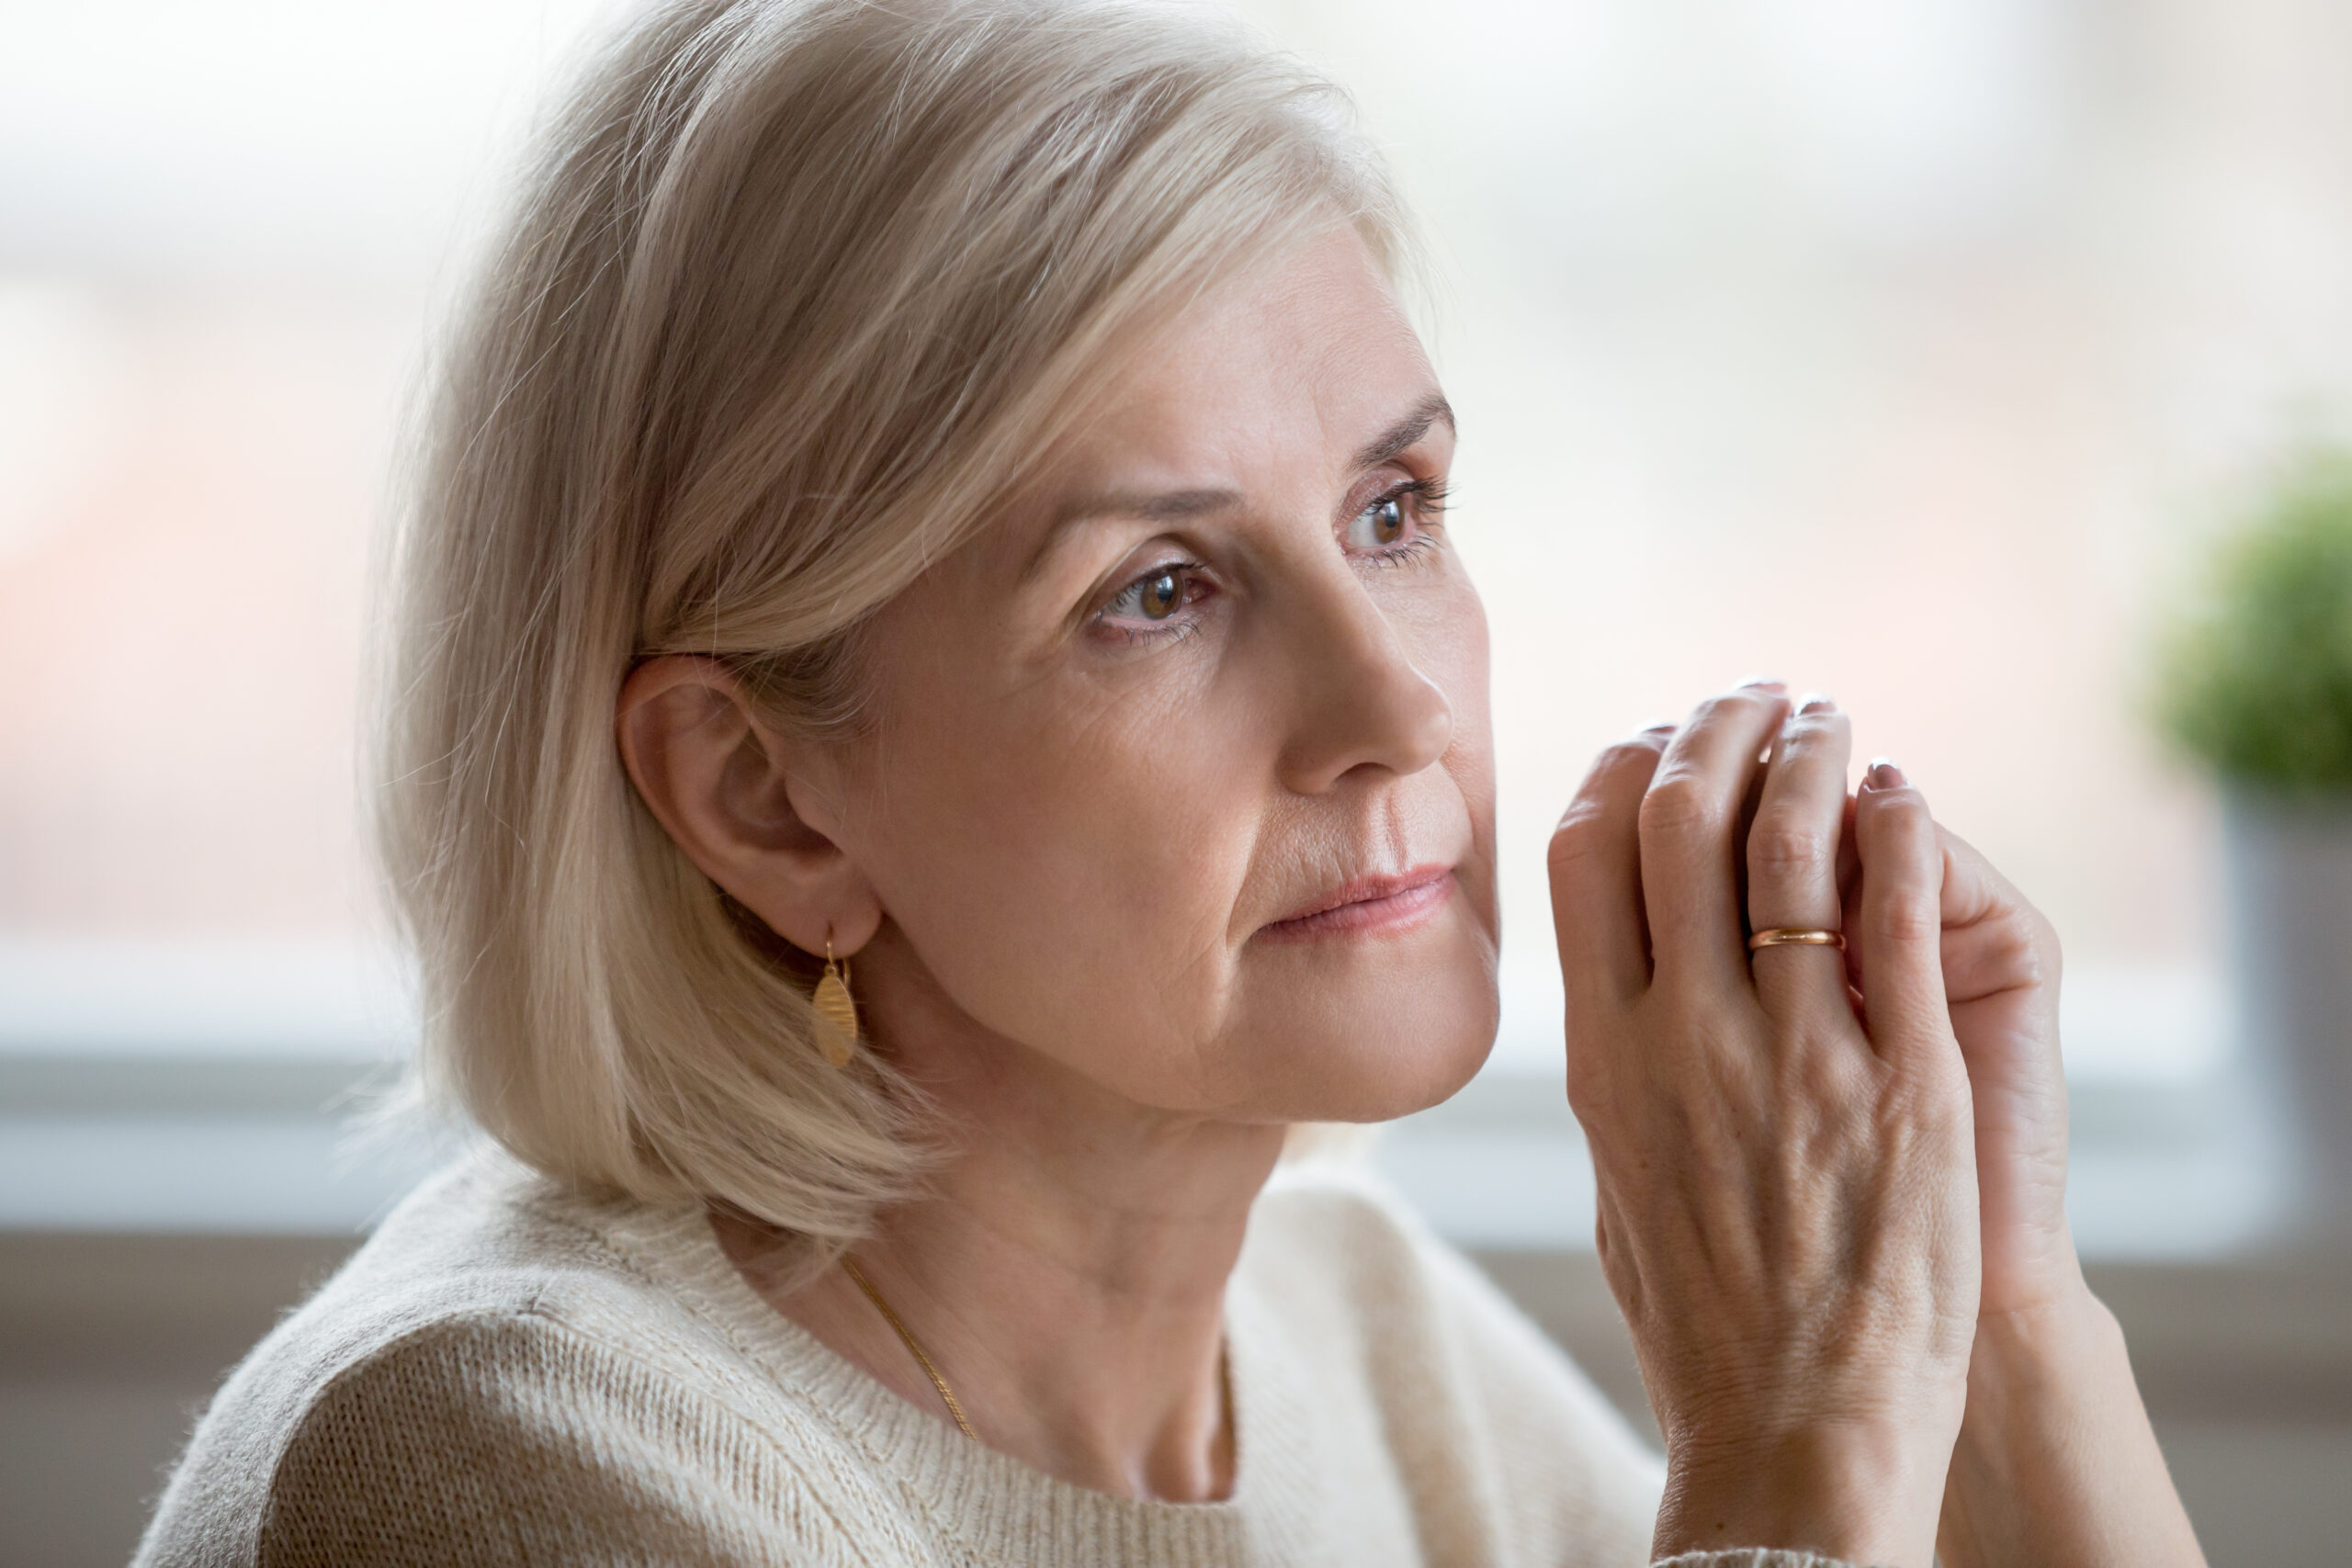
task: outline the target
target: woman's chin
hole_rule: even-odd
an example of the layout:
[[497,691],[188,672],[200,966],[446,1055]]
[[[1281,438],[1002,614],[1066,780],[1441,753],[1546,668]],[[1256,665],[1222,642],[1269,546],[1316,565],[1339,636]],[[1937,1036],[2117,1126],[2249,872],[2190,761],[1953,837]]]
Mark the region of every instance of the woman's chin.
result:
[[1391,1121],[1439,1104],[1459,1091],[1476,1075],[1492,1051],[1498,1021],[1496,994],[1491,983],[1464,991],[1452,1009],[1432,1005],[1442,998],[1425,997],[1385,1010],[1348,1010],[1317,1020],[1314,1027],[1284,1034],[1278,1081],[1264,1086],[1282,1104],[1273,1111],[1284,1120],[1373,1122]]
[[1285,1102],[1281,1112],[1289,1119],[1368,1122],[1392,1120],[1442,1103],[1466,1084],[1490,1055],[1498,1021],[1495,942],[1476,921],[1455,918],[1396,942],[1285,944],[1263,954],[1266,961],[1250,981],[1250,1001],[1272,1004],[1246,1035],[1264,1043],[1250,1076]]
[[1295,1120],[1371,1124],[1394,1121],[1439,1105],[1461,1090],[1473,1077],[1491,1050],[1491,1037],[1470,1049],[1443,1053],[1421,1051],[1414,1060],[1350,1064],[1354,1071],[1337,1072],[1299,1098],[1313,1109],[1297,1114]]

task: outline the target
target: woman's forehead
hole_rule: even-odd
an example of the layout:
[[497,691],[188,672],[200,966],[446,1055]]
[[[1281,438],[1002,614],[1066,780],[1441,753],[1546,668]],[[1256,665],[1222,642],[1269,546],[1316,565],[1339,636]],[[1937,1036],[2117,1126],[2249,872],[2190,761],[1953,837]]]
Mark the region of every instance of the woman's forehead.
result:
[[1182,526],[1260,503],[1290,504],[1299,492],[1337,487],[1422,443],[1451,445],[1453,417],[1419,339],[1371,253],[1350,229],[1336,229],[1222,282],[1128,351],[1092,408],[1082,411],[1013,502],[974,541],[971,566],[988,559],[989,575],[1009,568],[1023,585],[1057,575],[1057,563],[1091,535]]
[[1367,250],[1351,231],[1340,230],[1205,294],[1132,353],[1100,409],[1075,431],[1050,473],[1057,515],[1081,509],[1087,493],[1139,491],[1157,493],[1208,487],[1222,469],[1273,446],[1293,457],[1317,450],[1333,470],[1356,467],[1360,454],[1420,411],[1444,408],[1434,373],[1417,335]]

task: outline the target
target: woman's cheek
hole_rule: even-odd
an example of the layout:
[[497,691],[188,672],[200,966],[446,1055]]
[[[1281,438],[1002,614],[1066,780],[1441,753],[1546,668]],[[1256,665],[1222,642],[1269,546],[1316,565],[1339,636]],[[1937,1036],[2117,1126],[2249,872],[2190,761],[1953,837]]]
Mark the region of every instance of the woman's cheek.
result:
[[1257,915],[1251,879],[1271,826],[1288,815],[1272,795],[1278,736],[1248,673],[1213,658],[1215,638],[1169,650],[1164,677],[1082,737],[1095,783],[1069,790],[1041,833],[1057,840],[1065,874],[1086,893],[1066,902],[1073,944],[1087,959],[1064,976],[1070,1010],[1060,1019],[1068,1049],[1095,1054],[1095,1071],[1139,1099],[1166,1106],[1201,1109],[1227,1104],[1246,1090],[1217,1044],[1233,1032],[1239,953]]
[[[1205,1105],[1201,1043],[1218,1032],[1231,980],[1231,921],[1250,854],[1252,814],[1236,809],[1231,791],[1241,772],[1200,745],[1167,745],[1155,735],[1134,732],[1119,746],[1100,727],[1033,750],[1016,779],[1002,757],[937,758],[921,772],[935,783],[923,813],[932,829],[906,836],[908,844],[956,844],[954,853],[909,855],[899,872],[894,915],[947,995],[974,1021],[1136,1099],[1174,1106]],[[995,797],[985,808],[967,793],[974,787]]]

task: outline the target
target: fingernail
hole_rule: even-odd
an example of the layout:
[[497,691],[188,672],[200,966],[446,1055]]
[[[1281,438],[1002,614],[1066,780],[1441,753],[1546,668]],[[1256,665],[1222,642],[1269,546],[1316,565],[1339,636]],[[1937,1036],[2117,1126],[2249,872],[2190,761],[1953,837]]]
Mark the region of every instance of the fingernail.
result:
[[1799,700],[1798,710],[1801,714],[1825,713],[1837,711],[1836,701],[1826,694],[1815,692],[1806,694]]
[[1881,757],[1873,759],[1865,777],[1865,786],[1876,789],[1894,789],[1905,786],[1907,781],[1902,769],[1891,759]]
[[1632,733],[1634,738],[1645,737],[1664,731],[1672,731],[1679,728],[1677,720],[1661,718],[1647,721],[1639,726]]
[[1786,683],[1777,677],[1762,675],[1748,675],[1734,682],[1735,688],[1755,688],[1779,693],[1786,693]]

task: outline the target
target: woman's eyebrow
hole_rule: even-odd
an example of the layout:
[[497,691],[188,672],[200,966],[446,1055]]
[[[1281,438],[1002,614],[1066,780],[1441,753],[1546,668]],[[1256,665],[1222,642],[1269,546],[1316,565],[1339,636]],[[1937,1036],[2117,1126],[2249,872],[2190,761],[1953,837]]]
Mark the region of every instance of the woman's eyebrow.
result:
[[[1156,493],[1104,491],[1077,499],[1061,507],[1016,580],[1024,586],[1039,575],[1058,547],[1081,524],[1104,518],[1122,518],[1154,523],[1180,522],[1231,508],[1244,499],[1238,491],[1222,488],[1199,488]],[[1454,430],[1454,414],[1442,394],[1431,393],[1356,454],[1353,467],[1359,471],[1385,464],[1420,442],[1439,422]]]
[[1065,510],[1056,521],[1056,529],[1093,517],[1114,516],[1151,522],[1182,521],[1232,506],[1241,501],[1240,491],[1228,489],[1193,489],[1154,494],[1136,492],[1109,492],[1086,498]]
[[1037,546],[1022,569],[1016,582],[1023,586],[1037,579],[1061,545],[1086,523],[1113,518],[1164,523],[1182,521],[1230,508],[1242,500],[1240,491],[1228,489],[1192,489],[1166,492],[1114,491],[1097,492],[1076,500],[1060,508]]
[[1381,466],[1418,444],[1438,422],[1442,421],[1450,432],[1456,429],[1454,414],[1443,395],[1432,392],[1409,412],[1356,455],[1355,466],[1358,470]]

